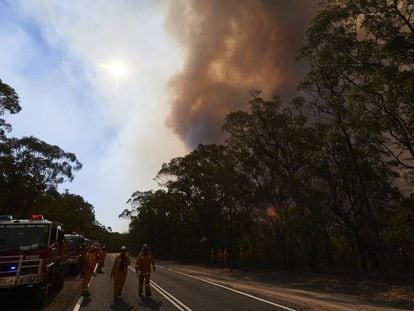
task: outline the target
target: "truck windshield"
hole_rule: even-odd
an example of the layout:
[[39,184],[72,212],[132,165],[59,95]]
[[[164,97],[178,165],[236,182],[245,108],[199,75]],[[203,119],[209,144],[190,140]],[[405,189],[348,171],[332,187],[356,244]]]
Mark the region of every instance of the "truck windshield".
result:
[[7,249],[17,249],[22,251],[29,250],[33,250],[37,249],[46,248],[48,245],[49,229],[49,225],[39,225],[32,224],[28,225],[0,225],[0,250]]

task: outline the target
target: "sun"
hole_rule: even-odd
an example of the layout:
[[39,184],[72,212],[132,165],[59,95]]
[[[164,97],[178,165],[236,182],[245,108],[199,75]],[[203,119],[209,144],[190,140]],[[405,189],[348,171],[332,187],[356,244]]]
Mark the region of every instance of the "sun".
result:
[[112,63],[104,64],[100,64],[99,66],[104,69],[108,71],[109,74],[116,78],[121,78],[127,75],[128,71],[128,67],[123,63],[119,62],[110,62]]

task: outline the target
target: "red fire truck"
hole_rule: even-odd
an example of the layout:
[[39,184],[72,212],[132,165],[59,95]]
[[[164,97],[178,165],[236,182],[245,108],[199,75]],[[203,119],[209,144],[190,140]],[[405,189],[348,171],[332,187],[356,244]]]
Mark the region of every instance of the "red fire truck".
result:
[[68,262],[70,266],[74,267],[75,271],[78,272],[82,269],[86,255],[89,244],[89,240],[75,232],[69,234],[65,234],[65,239],[67,240],[70,253],[69,261]]
[[34,215],[29,219],[24,219],[14,220],[10,215],[0,215],[0,292],[9,291],[21,288],[32,288],[33,305],[41,306],[44,302],[50,287],[55,288],[62,287],[67,269],[69,255],[64,238],[64,232],[61,224],[52,221],[44,220],[42,215]]

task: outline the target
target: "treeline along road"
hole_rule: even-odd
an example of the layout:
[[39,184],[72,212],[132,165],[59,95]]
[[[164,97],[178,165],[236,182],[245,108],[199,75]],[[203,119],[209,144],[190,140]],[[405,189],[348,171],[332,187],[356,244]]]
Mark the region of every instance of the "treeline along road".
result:
[[266,100],[259,91],[252,91],[248,110],[230,113],[224,121],[225,143],[200,145],[187,155],[173,159],[161,167],[156,179],[163,188],[152,191],[137,191],[130,198],[131,207],[120,215],[131,220],[128,238],[131,246],[138,241],[149,241],[160,256],[181,261],[220,262],[225,253],[229,267],[264,267],[294,271],[377,274],[383,276],[412,274],[414,270],[414,198],[413,193],[414,143],[413,1],[330,1],[314,18],[307,31],[304,45],[299,52],[300,59],[309,63],[309,70],[299,87],[298,97],[289,102],[276,96]]
[[[116,250],[124,243],[133,252],[143,243],[149,243],[158,258],[226,267],[249,269],[262,268],[286,271],[343,274],[375,277],[410,282],[414,272],[414,43],[414,3],[408,0],[383,1],[337,0],[324,5],[308,27],[303,47],[297,52],[300,59],[308,64],[308,71],[299,86],[297,96],[291,100],[275,96],[269,97],[256,90],[252,91],[247,110],[230,112],[223,122],[225,141],[221,144],[202,144],[186,155],[172,159],[163,164],[155,178],[161,187],[151,191],[135,191],[127,202],[131,205],[118,216],[131,220],[128,232],[120,235],[95,219],[94,207],[79,195],[59,190],[60,186],[71,180],[82,165],[74,154],[33,136],[14,138],[6,115],[19,113],[21,109],[18,95],[12,87],[0,80],[0,215],[11,215],[16,219],[28,219],[34,214],[41,214],[56,223],[62,223],[65,232],[78,232],[93,240],[104,241],[109,249]],[[170,271],[161,271],[156,278],[173,292],[173,282],[182,282],[184,289],[207,287],[176,275],[170,283]],[[181,289],[177,289],[185,305],[204,304],[202,296],[194,303]],[[215,301],[215,287],[209,288],[202,292]],[[226,303],[244,299],[227,292]],[[160,297],[167,307],[169,299]],[[95,286],[100,287],[99,275]]]

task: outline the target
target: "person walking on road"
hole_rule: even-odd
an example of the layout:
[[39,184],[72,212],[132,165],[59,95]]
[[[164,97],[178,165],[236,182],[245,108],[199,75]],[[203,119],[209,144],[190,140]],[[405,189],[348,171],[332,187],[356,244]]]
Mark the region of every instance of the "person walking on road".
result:
[[151,253],[148,245],[144,244],[137,258],[135,268],[138,275],[139,273],[139,296],[142,296],[144,282],[145,284],[145,293],[147,297],[151,296],[150,280],[151,272],[151,265],[154,272],[155,270],[154,258]]
[[118,300],[120,298],[124,284],[126,279],[128,268],[130,264],[130,260],[128,255],[127,254],[127,249],[124,245],[121,248],[121,254],[116,257],[112,268],[111,277],[113,278],[114,282],[114,301]]
[[95,267],[97,263],[97,251],[96,247],[92,245],[86,255],[85,260],[83,274],[84,279],[83,281],[81,293],[82,295],[87,296],[91,295],[91,294],[89,290],[89,284],[91,279],[94,272]]
[[101,247],[98,253],[98,269],[97,267],[98,273],[103,273],[102,268],[106,265],[104,264],[105,260],[106,254],[106,249],[105,247]]

